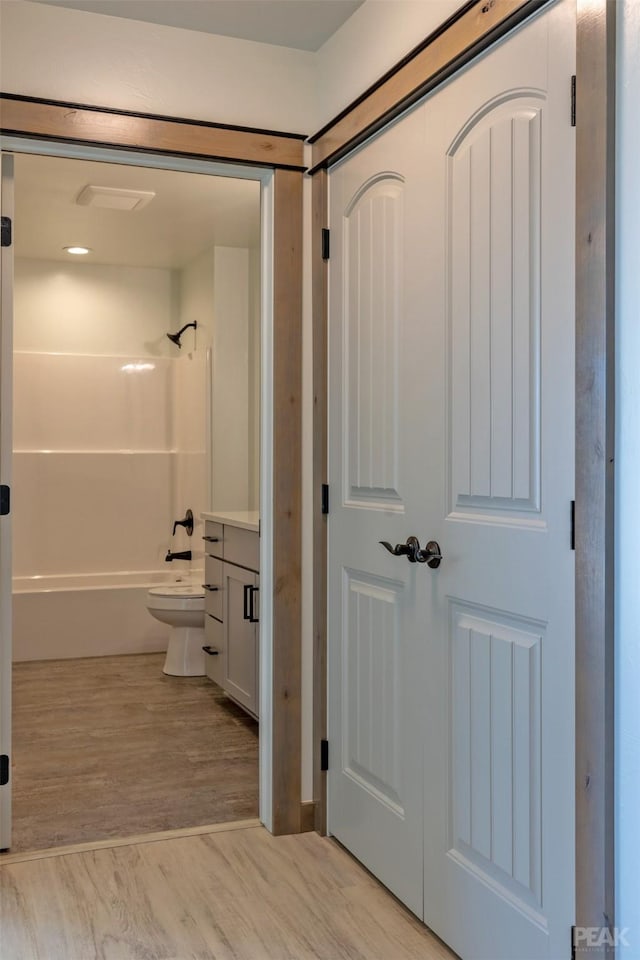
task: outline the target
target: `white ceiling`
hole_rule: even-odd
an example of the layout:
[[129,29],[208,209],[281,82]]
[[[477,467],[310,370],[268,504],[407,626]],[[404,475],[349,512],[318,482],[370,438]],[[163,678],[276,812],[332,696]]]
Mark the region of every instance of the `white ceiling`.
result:
[[365,0],[36,0],[38,2],[114,16],[310,51],[317,51],[358,8]]
[[[260,234],[260,186],[257,181],[236,179],[81,160],[17,154],[15,166],[15,251],[17,256],[38,259],[179,269],[213,245],[243,247],[258,246]],[[156,192],[156,196],[142,209],[129,212],[78,205],[75,201],[81,190],[88,184]],[[84,258],[73,257],[63,251],[63,246],[87,245],[93,252]]]

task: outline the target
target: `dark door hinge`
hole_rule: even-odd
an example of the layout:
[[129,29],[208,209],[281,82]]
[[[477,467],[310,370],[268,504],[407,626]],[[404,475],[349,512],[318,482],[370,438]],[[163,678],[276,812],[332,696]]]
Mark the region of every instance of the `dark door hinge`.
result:
[[3,247],[9,247],[12,243],[12,222],[10,218],[5,216],[1,216],[0,237],[0,245]]
[[10,766],[9,761],[9,755],[0,755],[0,786],[5,786],[9,781]]
[[322,228],[322,258],[324,261],[328,261],[330,256],[330,230],[327,228]]
[[0,487],[0,516],[4,516],[10,514],[10,486],[2,484]]
[[329,767],[329,747],[328,740],[321,740],[320,763],[320,767],[321,771],[328,771]]
[[575,500],[571,500],[571,522],[570,545],[572,550],[575,550]]
[[329,514],[329,488],[328,484],[322,484],[321,491],[321,511],[323,515]]
[[571,927],[571,960],[575,960],[576,956],[576,929],[575,925]]
[[572,75],[571,80],[571,126],[574,127],[576,126],[576,75]]

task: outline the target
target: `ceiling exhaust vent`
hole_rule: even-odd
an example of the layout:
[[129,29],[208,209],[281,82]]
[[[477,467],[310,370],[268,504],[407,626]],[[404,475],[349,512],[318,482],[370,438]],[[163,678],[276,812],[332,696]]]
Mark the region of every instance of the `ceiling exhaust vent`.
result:
[[139,210],[146,206],[155,196],[155,191],[148,191],[125,189],[117,187],[108,187],[88,185],[81,190],[75,202],[80,205],[116,210],[127,211]]

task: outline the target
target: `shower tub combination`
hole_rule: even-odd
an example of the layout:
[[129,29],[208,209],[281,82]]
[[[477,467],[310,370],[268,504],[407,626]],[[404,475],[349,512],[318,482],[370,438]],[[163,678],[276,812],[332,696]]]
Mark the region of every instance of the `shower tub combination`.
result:
[[[156,357],[133,355],[88,355],[18,352],[14,356],[13,560],[14,626],[13,656],[15,661],[63,659],[165,651],[170,628],[154,619],[146,608],[149,587],[201,578],[200,529],[194,535],[195,563],[164,563],[168,544],[176,551],[192,545],[181,529],[171,538],[173,519],[183,515],[185,504],[201,509],[206,463],[203,421],[208,367],[205,359]],[[188,418],[184,407],[188,402],[195,410]]]
[[[58,659],[105,656],[121,654],[160,652],[166,650],[168,629],[150,616],[146,606],[148,587],[177,582],[177,576],[162,571],[57,576],[15,577],[13,585],[13,637],[14,661]],[[195,577],[200,584],[202,578]]]

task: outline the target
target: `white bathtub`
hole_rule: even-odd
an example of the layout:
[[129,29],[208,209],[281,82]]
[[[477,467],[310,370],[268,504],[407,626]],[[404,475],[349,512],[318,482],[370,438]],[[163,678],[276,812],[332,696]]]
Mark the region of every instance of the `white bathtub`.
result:
[[[148,613],[145,603],[147,590],[150,586],[177,581],[177,575],[162,570],[152,571],[30,577],[15,577],[13,583],[13,661],[75,658],[166,651],[169,627],[157,621]],[[203,577],[193,572],[189,579],[201,585]]]

